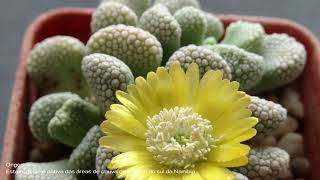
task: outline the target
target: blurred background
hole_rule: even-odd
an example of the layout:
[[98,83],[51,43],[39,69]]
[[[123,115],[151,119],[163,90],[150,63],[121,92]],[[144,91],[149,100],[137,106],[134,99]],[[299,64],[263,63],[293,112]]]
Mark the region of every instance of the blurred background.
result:
[[[94,7],[98,5],[98,0],[9,0],[1,0],[0,11],[0,94],[0,152],[2,148],[2,142],[4,130],[5,129],[8,107],[15,75],[15,71],[19,55],[21,41],[25,30],[29,23],[40,14],[50,9],[66,6],[87,7]],[[235,0],[200,0],[204,10],[218,14],[234,14],[253,15],[279,17],[291,19],[305,25],[319,37],[320,37],[320,23],[319,19],[320,15],[320,0]]]

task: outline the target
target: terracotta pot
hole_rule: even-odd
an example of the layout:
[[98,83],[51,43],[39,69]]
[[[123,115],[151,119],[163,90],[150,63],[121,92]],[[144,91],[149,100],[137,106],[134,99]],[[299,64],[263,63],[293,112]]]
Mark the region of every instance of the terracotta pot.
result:
[[[64,8],[53,10],[46,13],[37,18],[28,28],[24,37],[20,54],[20,62],[17,70],[9,111],[3,147],[0,174],[1,179],[6,180],[13,179],[14,175],[9,172],[9,170],[15,170],[11,163],[21,163],[26,162],[31,145],[31,138],[27,123],[27,115],[30,105],[37,97],[37,92],[35,86],[28,80],[26,72],[26,65],[27,57],[34,44],[48,37],[56,35],[69,35],[78,38],[84,42],[87,41],[90,35],[90,20],[93,9],[85,8]],[[292,36],[305,45],[308,53],[308,59],[305,71],[297,81],[297,83],[305,105],[305,117],[303,121],[303,129],[305,140],[306,155],[311,160],[312,170],[309,179],[316,180],[320,177],[320,115],[318,114],[320,111],[320,44],[312,33],[302,26],[289,20],[284,19],[260,17],[255,17],[231,15],[220,15],[220,17],[227,26],[231,21],[242,20],[257,22],[262,23],[268,33],[278,32],[279,33],[286,33]]]

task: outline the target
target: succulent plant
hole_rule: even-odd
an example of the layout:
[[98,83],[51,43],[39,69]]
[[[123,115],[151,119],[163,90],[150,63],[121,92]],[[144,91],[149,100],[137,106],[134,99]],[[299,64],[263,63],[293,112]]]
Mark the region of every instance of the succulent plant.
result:
[[100,146],[101,147],[98,147],[96,155],[96,169],[98,173],[97,175],[99,180],[115,180],[117,179],[114,173],[108,172],[107,167],[109,163],[113,157],[119,154],[118,152],[112,151],[104,147]]
[[234,170],[246,176],[250,179],[260,179],[275,180],[283,176],[287,173],[289,166],[289,161],[290,159],[288,154],[283,150],[279,148],[273,147],[256,147],[258,148],[253,148],[250,150],[249,157],[249,161],[247,165],[236,169]]
[[155,70],[160,64],[162,60],[163,51],[160,42],[153,35],[148,32],[136,27],[121,25],[113,25],[102,29],[97,32],[91,36],[87,44],[87,54],[100,53],[104,53],[118,58],[128,65],[133,72],[134,76],[142,76],[146,75],[150,71]]
[[204,47],[192,45],[188,45],[190,46],[183,47],[181,48],[172,55],[165,66],[168,68],[173,64],[178,62],[185,71],[188,68],[191,63],[195,63],[198,64],[199,68],[200,75],[201,77],[209,70],[222,70],[224,73],[224,78],[231,79],[232,77],[230,68],[226,61],[218,54]]
[[207,20],[207,24],[206,37],[213,37],[218,41],[220,40],[224,33],[224,26],[220,19],[215,16],[214,15],[209,13],[205,13],[206,18]]
[[101,114],[99,108],[85,101],[80,98],[73,98],[75,99],[70,99],[66,101],[60,109],[56,112],[54,117],[50,121],[48,125],[48,131],[51,137],[64,144],[72,147],[76,147],[81,141],[91,127],[100,123],[102,119]]
[[204,39],[207,29],[207,20],[205,14],[200,10],[196,8],[189,6],[181,9],[177,11],[174,15],[174,17],[178,22],[181,28],[182,33],[181,40],[181,45],[184,46],[191,44],[198,45],[200,45]]
[[28,58],[27,65],[27,71],[29,76],[36,84],[39,89],[41,94],[45,94],[54,92],[69,91],[77,93],[83,96],[88,95],[88,88],[86,83],[81,73],[81,61],[85,53],[85,48],[84,44],[77,39],[72,37],[66,36],[55,36],[46,39],[36,44],[32,50]]
[[234,176],[235,176],[235,180],[249,180],[247,177],[239,173],[235,172],[233,172]]
[[284,150],[289,154],[291,158],[302,157],[304,156],[304,140],[302,135],[298,133],[291,132],[289,133],[288,133],[281,138],[278,143],[278,147]]
[[284,135],[289,133],[294,132],[298,129],[299,125],[299,124],[298,120],[294,118],[289,115],[288,115],[286,120],[285,121],[281,126],[280,124],[280,127],[273,132],[272,131],[272,136],[274,136],[278,138],[284,136]]
[[162,46],[163,50],[163,60],[162,64],[165,64],[168,59],[180,46],[181,40],[180,42],[181,36],[181,30],[180,26],[173,16],[171,14],[167,8],[161,4],[158,4],[144,12],[140,18],[139,25],[139,27],[149,32],[155,36],[160,42]]
[[123,4],[127,6],[131,9],[139,16],[141,16],[141,15],[151,4],[151,0],[102,0],[101,3],[114,2]]
[[77,180],[75,173],[67,173],[70,169],[68,164],[68,160],[61,160],[59,161],[52,162],[38,163],[31,162],[20,164],[18,167],[16,171],[15,178],[17,180]]
[[69,161],[70,167],[75,170],[94,170],[95,168],[95,161],[97,149],[99,146],[98,140],[102,137],[103,134],[99,126],[96,125],[91,128],[87,133],[80,143],[73,151],[70,156]]
[[222,43],[225,44],[235,45],[248,51],[253,52],[258,52],[260,49],[263,40],[264,34],[264,29],[261,24],[241,21],[237,21],[232,23],[227,27],[224,39],[223,39]]
[[230,45],[220,44],[218,45],[212,46],[212,50],[216,52],[225,60],[226,60],[230,67],[232,71],[232,76],[233,80],[238,81],[240,84],[240,89],[245,91],[249,90],[259,83],[264,73],[263,60],[264,59],[260,56],[246,51],[233,45]]
[[295,40],[294,38],[289,36],[286,34],[273,34],[269,35],[266,35],[261,46],[259,54],[264,57],[265,66],[266,72],[263,77],[260,83],[256,87],[254,92],[257,93],[264,91],[271,90],[289,83],[296,79],[302,72],[304,68],[306,61],[306,51],[303,45]]
[[285,108],[284,108],[279,104],[273,103],[275,102],[265,100],[255,96],[250,96],[251,104],[250,102],[249,108],[252,112],[252,115],[258,118],[259,120],[258,124],[256,126],[257,134],[255,138],[255,139],[259,140],[269,135],[280,127],[284,123],[287,118],[287,112]]
[[78,95],[70,93],[55,93],[53,94],[46,95],[42,97],[41,97],[34,103],[33,104],[30,110],[28,121],[29,127],[34,138],[41,142],[54,142],[54,139],[50,136],[48,132],[48,128],[47,128],[50,121],[54,116],[56,111],[61,108],[66,101],[70,99],[75,99],[80,98]]
[[103,54],[96,53],[87,56],[83,59],[82,63],[82,67],[83,73],[89,85],[99,104],[101,111],[105,112],[109,107],[113,103],[117,102],[115,95],[116,90],[120,90],[125,91],[127,86],[128,85],[134,82],[134,78],[131,71],[128,66],[118,59],[112,56],[107,55]]
[[204,40],[202,43],[203,46],[209,46],[209,50],[210,49],[212,48],[210,47],[214,45],[218,43],[217,42],[216,38],[212,37],[208,37],[205,39]]
[[173,14],[178,10],[184,7],[191,6],[196,8],[200,8],[200,4],[198,0],[155,0],[155,4],[162,4],[166,6],[167,6],[171,13],[173,13]]
[[287,109],[288,113],[297,118],[303,118],[304,116],[304,105],[302,101],[301,100],[300,93],[295,90],[291,88],[287,88],[284,92],[284,95],[281,97],[280,102],[283,106]]
[[293,159],[292,159],[291,163],[290,167],[291,165],[291,170],[294,176],[302,179],[303,178],[307,176],[309,171],[310,171],[310,165],[311,167],[310,163],[307,158],[303,157],[298,157]]
[[134,11],[133,11],[125,5],[119,3],[113,2],[108,2],[106,3],[102,3],[95,11],[92,16],[91,23],[91,32],[93,33],[103,28],[111,25],[122,24],[127,25],[136,26],[138,21],[138,18]]
[[[53,158],[45,158],[47,152],[43,145],[52,152],[54,147],[69,151],[65,145],[74,148],[68,160],[43,163],[24,163],[19,166],[15,176],[17,180],[68,180],[85,179],[116,180],[115,170],[133,170],[129,168],[116,168],[109,165],[113,158],[121,153],[107,148],[107,142],[99,144],[99,140],[103,135],[101,127],[117,132],[117,127],[110,127],[109,121],[122,120],[115,114],[107,113],[107,125],[98,126],[103,118],[102,114],[111,109],[126,110],[118,108],[116,94],[117,90],[132,92],[136,90],[131,85],[136,77],[143,76],[163,65],[168,69],[177,62],[186,71],[192,62],[198,65],[201,78],[208,70],[219,70],[223,72],[223,78],[240,82],[232,85],[229,90],[238,89],[253,95],[266,92],[288,84],[295,80],[303,71],[306,61],[306,48],[295,39],[286,34],[266,34],[262,25],[258,23],[239,21],[231,23],[225,30],[222,21],[214,15],[201,10],[199,0],[156,0],[151,8],[151,0],[101,0],[100,4],[91,17],[91,36],[86,45],[73,37],[65,36],[55,36],[38,43],[31,52],[27,64],[28,75],[36,84],[41,94],[60,92],[41,97],[32,105],[29,116],[29,124],[32,134],[37,141],[32,146],[31,156],[33,160],[43,161],[65,157],[66,152],[59,153]],[[277,93],[263,94],[264,99],[257,96],[250,96],[250,103],[246,110],[240,116],[252,113],[252,118],[260,120],[255,126],[257,134],[254,138],[245,142],[251,149],[248,155],[248,164],[241,167],[229,167],[236,180],[261,179],[272,180],[294,178],[305,178],[310,168],[310,163],[304,156],[303,136],[295,132],[298,128],[298,119],[304,117],[304,108],[298,93],[292,88],[287,88],[280,98]],[[128,176],[121,174],[119,175],[128,179],[136,179],[141,176],[130,172]],[[72,172],[94,170],[92,174],[76,174]],[[139,77],[136,81],[137,86],[144,88]],[[81,98],[94,98],[93,104]],[[253,130],[238,138],[252,135],[255,131]],[[165,70],[161,69],[156,74],[160,77]],[[120,102],[127,98],[120,94]],[[72,173],[53,173],[57,171],[63,171]],[[239,92],[240,97],[246,94]],[[150,83],[154,82],[152,75]],[[240,161],[247,160],[245,156]],[[113,114],[117,116],[112,120]],[[123,159],[131,161],[134,159]],[[248,99],[244,103],[249,103]]]

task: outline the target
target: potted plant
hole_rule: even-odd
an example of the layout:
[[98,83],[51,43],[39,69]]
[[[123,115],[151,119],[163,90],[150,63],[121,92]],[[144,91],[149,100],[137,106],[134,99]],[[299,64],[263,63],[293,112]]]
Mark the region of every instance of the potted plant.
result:
[[[187,53],[199,51],[211,57],[207,59],[214,59],[218,64],[222,62],[218,59],[231,59],[226,51],[234,53],[233,48],[237,48],[236,53],[244,54],[248,53],[256,55],[249,56],[257,59],[263,61],[260,57],[265,58],[269,55],[263,55],[259,53],[256,46],[246,45],[247,41],[256,39],[255,38],[241,39],[236,39],[241,35],[246,36],[247,30],[254,29],[247,35],[260,36],[259,32],[265,36],[269,36],[273,33],[286,33],[285,37],[276,37],[284,42],[288,40],[288,35],[296,39],[288,41],[294,44],[297,42],[304,46],[306,53],[306,61],[305,68],[300,67],[302,73],[290,80],[290,91],[285,95],[298,92],[302,100],[304,109],[303,118],[301,116],[299,132],[303,134],[304,140],[304,154],[310,162],[311,166],[311,170],[306,176],[311,179],[317,179],[320,175],[317,168],[320,163],[320,154],[318,153],[320,149],[320,121],[317,113],[320,109],[320,97],[318,91],[320,84],[320,44],[314,35],[308,30],[302,26],[289,20],[284,19],[261,17],[230,15],[219,15],[217,19],[212,19],[212,30],[207,36],[208,28],[207,19],[200,21],[205,16],[212,17],[208,14],[201,14],[201,10],[198,10],[199,4],[194,1],[187,1],[186,7],[179,9],[178,7],[160,0],[159,3],[165,5],[156,5],[149,8],[143,4],[136,6],[132,4],[110,3],[102,3],[97,10],[86,8],[64,8],[50,11],[37,18],[28,28],[24,37],[21,52],[19,65],[17,70],[15,83],[11,100],[8,121],[5,135],[0,174],[5,179],[13,179],[15,175],[18,164],[28,161],[30,157],[30,152],[37,153],[34,149],[41,149],[41,151],[50,151],[45,153],[52,153],[50,149],[57,146],[58,156],[69,158],[70,151],[74,148],[84,150],[88,148],[80,143],[84,141],[99,141],[92,134],[96,135],[101,133],[98,126],[91,128],[87,134],[89,127],[100,123],[100,119],[99,108],[107,110],[110,105],[117,102],[114,98],[108,99],[107,90],[111,87],[107,86],[103,91],[106,94],[99,94],[99,89],[101,84],[97,84],[91,71],[94,65],[89,64],[97,59],[111,63],[110,67],[120,71],[126,75],[120,83],[125,85],[124,89],[118,86],[118,90],[125,90],[128,84],[133,83],[135,77],[142,76],[147,78],[147,73],[156,69],[160,64],[159,60],[166,59],[161,64],[171,70],[171,65],[176,67],[176,60],[183,67],[183,63],[189,58]],[[34,124],[30,120],[32,118],[29,112],[32,111],[38,107],[30,110],[34,103],[40,101],[39,97],[49,93],[63,91],[64,85],[60,87],[51,80],[60,75],[58,74],[52,75],[49,69],[43,74],[48,75],[45,79],[39,79],[31,73],[37,73],[38,71],[31,68],[30,58],[33,52],[36,60],[46,48],[47,43],[41,46],[40,52],[34,52],[36,48],[35,45],[40,42],[44,42],[46,38],[61,35],[61,43],[57,43],[58,46],[66,42],[70,42],[72,47],[77,46],[70,56],[74,59],[79,58],[74,54],[81,53],[88,55],[82,62],[82,72],[91,89],[95,97],[94,99],[84,100],[75,95],[65,95],[72,100],[63,101],[63,107],[55,110],[55,123],[51,118],[48,127],[49,129],[46,135],[32,128]],[[254,85],[246,84],[245,81],[240,82],[240,88],[251,94],[256,94],[270,101],[258,99],[255,96],[250,99],[253,105],[249,108],[260,122],[262,118],[254,113],[260,113],[259,108],[269,107],[273,110],[279,112],[278,120],[280,121],[283,114],[290,111],[288,106],[294,101],[281,102],[283,106],[286,106],[287,110],[283,111],[283,107],[277,104],[279,102],[274,94],[283,94],[281,91],[287,88],[289,81],[282,84],[277,84],[276,88],[270,85],[269,81],[275,82],[278,77],[281,81],[280,75],[265,79],[265,83],[258,87],[251,88],[260,82],[258,82]],[[96,44],[99,39],[103,39],[105,34],[112,34],[113,31],[127,29],[127,32],[135,32],[136,37],[142,34],[142,38],[148,37],[139,43],[151,44],[153,48],[148,55],[135,56],[131,54],[140,52],[139,48],[129,50],[122,47],[117,47],[118,52],[111,51],[104,52],[107,56],[95,53],[105,51],[107,47],[101,47]],[[99,119],[87,125],[84,132],[76,138],[67,133],[75,134],[81,131],[79,129],[67,132],[61,130],[66,124],[59,124],[62,116],[66,115],[69,109],[77,108],[81,107],[80,119],[87,116],[91,119]],[[153,17],[158,15],[173,18],[174,21],[179,29],[171,28],[176,32],[180,31],[180,34],[168,42],[164,36],[153,29],[161,27],[156,24],[152,24]],[[264,129],[260,131],[257,126],[258,134],[254,139],[248,142],[253,150],[248,156],[262,158],[264,151],[260,152],[259,147],[266,145],[279,146],[285,150],[289,151],[287,142],[275,145],[274,142],[263,141],[263,145],[259,136],[264,133]],[[84,97],[91,90],[77,86],[82,83],[82,79],[78,79],[82,74],[78,74],[68,67],[70,62],[58,68],[71,71],[69,73],[72,83],[66,83],[68,87],[66,91],[76,92]],[[76,153],[72,153],[69,161],[59,161],[52,165],[42,164],[40,167],[66,170],[64,166],[72,161],[79,165],[69,170],[84,170],[83,166],[78,164],[83,157]],[[213,66],[209,69],[224,71],[224,78],[235,80],[236,74],[234,69],[239,66],[229,67],[233,63],[227,62],[218,66]],[[105,8],[110,8],[120,15],[126,14],[121,23],[113,22],[120,19],[113,20],[111,15],[100,15],[106,12]],[[135,67],[135,63],[130,63],[140,58],[150,61],[159,63],[156,67],[154,63],[141,67],[139,66]],[[254,79],[258,76],[262,76],[258,81],[263,80],[265,64],[261,63],[261,72],[257,71],[249,77]],[[231,169],[250,177],[259,177],[260,175],[247,174],[246,170],[251,170],[249,166],[244,166],[244,169]],[[188,22],[192,24],[192,19],[188,21],[188,16],[193,16],[200,19],[196,27],[193,29],[188,26]],[[289,159],[288,153],[277,152],[269,149],[265,152],[275,153],[275,157]],[[98,149],[98,153],[111,154],[117,156],[118,152],[102,149]],[[47,107],[53,109],[49,104],[56,100],[48,98],[37,104],[45,103]],[[79,42],[63,39],[62,35],[67,36],[71,36],[80,40]],[[55,143],[39,143],[39,139],[43,140],[47,138],[53,139]],[[278,176],[280,172],[265,171],[269,177]],[[109,147],[113,146],[107,144],[112,140],[106,139],[109,141],[100,140],[100,144]],[[267,88],[272,91],[272,96],[268,93],[261,94],[263,88]],[[112,24],[128,24],[126,25],[115,25],[114,29],[110,28],[105,29],[105,26]],[[195,64],[200,67],[200,76],[204,75],[200,62]],[[83,50],[80,41],[88,44]],[[305,163],[299,159],[291,159],[298,163]],[[100,127],[108,129],[105,121]],[[147,29],[152,33],[148,34],[143,34],[146,30],[141,29]],[[112,117],[113,110],[112,107],[108,117]],[[85,122],[83,120],[74,122],[73,126],[77,126],[77,122]],[[273,160],[273,155],[269,155],[267,160]],[[132,29],[132,25],[138,25],[139,28]],[[226,45],[215,45],[217,41]],[[34,165],[29,163],[28,166],[20,166],[26,168]],[[118,54],[120,52],[124,54],[130,52],[127,56]],[[156,55],[161,52],[163,58]],[[118,6],[121,6],[121,11],[117,11]],[[86,113],[81,114],[83,109],[86,109]],[[135,81],[136,84],[140,83],[136,81],[144,81],[140,79]],[[220,19],[224,26],[219,25]],[[181,56],[187,58],[181,61]],[[242,81],[240,75],[237,81]],[[179,111],[188,112],[189,111],[180,109]],[[152,134],[153,130],[145,132]],[[129,40],[121,43],[129,42],[134,43]],[[159,74],[165,69],[160,69]],[[296,167],[291,164],[291,169]],[[214,57],[217,53],[220,57]],[[237,178],[241,178],[239,174],[237,174]],[[223,28],[227,29],[224,34]],[[71,76],[72,72],[77,75]],[[136,132],[127,130],[134,134]],[[115,79],[119,80],[120,75]],[[76,81],[78,84],[71,84]],[[138,128],[138,125],[131,125]],[[277,51],[272,48],[272,52]],[[66,81],[70,77],[65,77]],[[153,122],[152,117],[149,122]],[[148,143],[153,143],[149,139]],[[66,44],[65,48],[70,47]],[[263,135],[262,139],[267,138]],[[184,166],[189,164],[182,163]],[[271,100],[276,102],[272,104]],[[188,44],[197,44],[197,46],[193,45]],[[231,50],[228,49],[230,44]],[[203,30],[203,34],[199,33]],[[117,59],[121,59],[120,63]],[[164,62],[168,59],[168,63]],[[268,125],[264,124],[264,128]],[[297,127],[292,131],[296,131]],[[60,145],[56,145],[58,141]],[[59,113],[62,114],[60,118]],[[41,121],[37,119],[36,122]]]

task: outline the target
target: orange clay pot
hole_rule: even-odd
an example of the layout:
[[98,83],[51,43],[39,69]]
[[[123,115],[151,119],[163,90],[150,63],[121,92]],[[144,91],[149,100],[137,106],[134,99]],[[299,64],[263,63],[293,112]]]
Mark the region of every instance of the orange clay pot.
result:
[[[69,35],[80,39],[81,41],[86,42],[90,35],[90,23],[91,15],[94,9],[86,8],[63,8],[50,11],[41,15],[28,28],[24,37],[20,54],[20,60],[17,71],[9,109],[7,124],[4,140],[1,163],[0,176],[2,180],[13,180],[15,176],[8,171],[15,170],[11,163],[21,163],[26,162],[31,145],[31,137],[27,123],[27,114],[31,104],[37,99],[37,91],[35,87],[29,80],[27,76],[26,67],[27,58],[34,44],[48,37],[56,35]],[[230,23],[237,20],[242,20],[261,23],[264,27],[267,33],[286,33],[292,36],[305,45],[308,55],[307,64],[302,76],[298,79],[296,83],[302,96],[305,107],[305,117],[302,124],[305,141],[305,149],[306,155],[312,163],[312,169],[308,179],[317,180],[320,178],[320,87],[320,44],[315,36],[306,28],[290,20],[274,18],[231,15],[219,15],[226,27]]]

